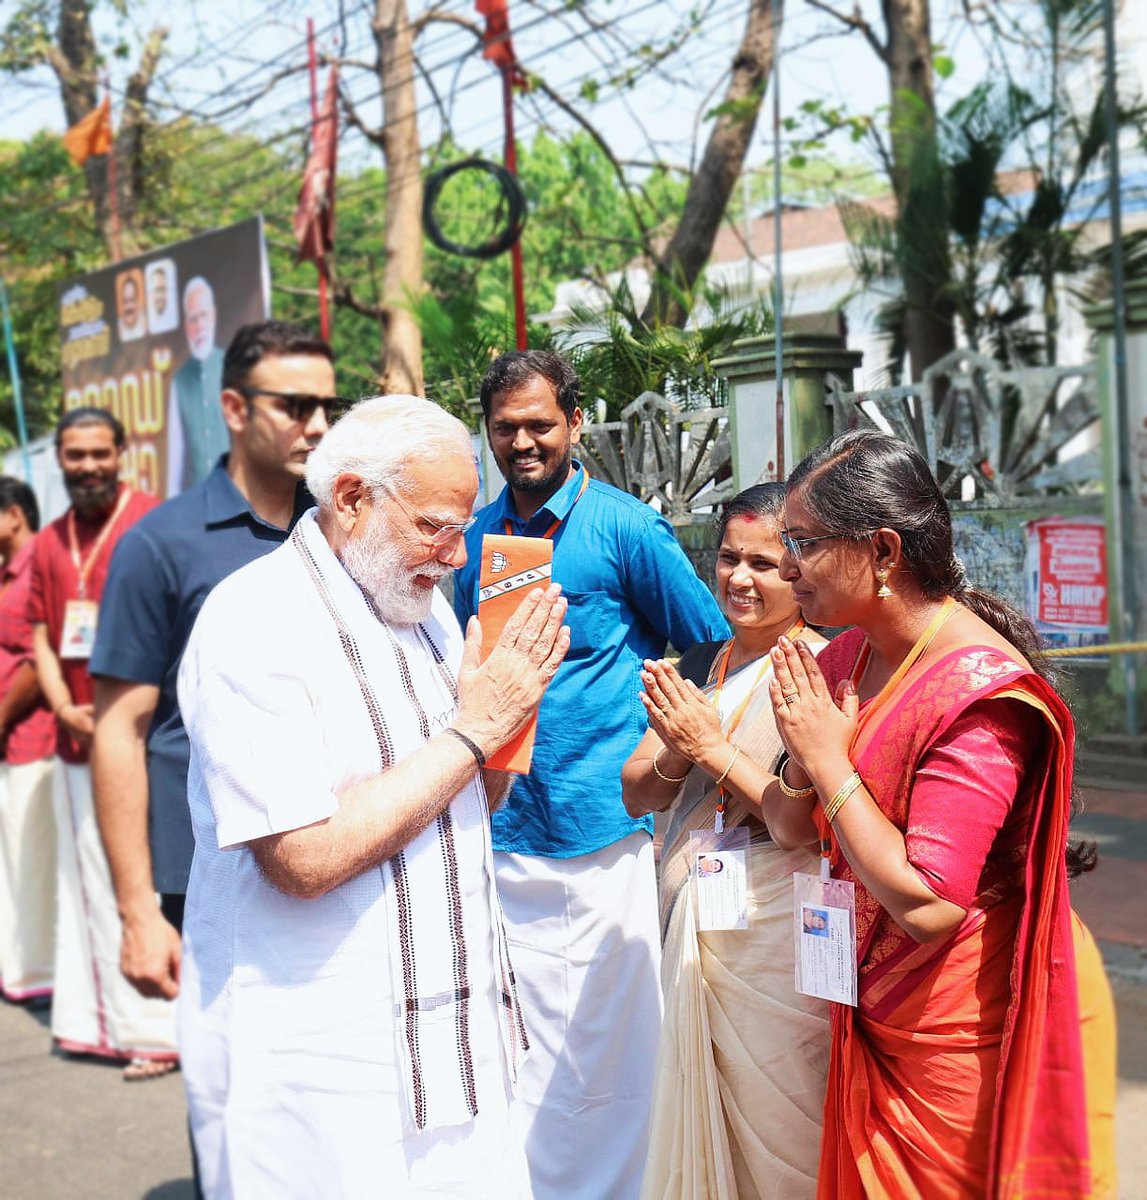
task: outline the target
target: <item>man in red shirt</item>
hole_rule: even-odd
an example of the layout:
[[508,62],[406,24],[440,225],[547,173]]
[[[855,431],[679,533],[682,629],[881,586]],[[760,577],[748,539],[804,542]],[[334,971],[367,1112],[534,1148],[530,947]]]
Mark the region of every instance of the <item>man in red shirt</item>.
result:
[[52,808],[52,769],[56,738],[53,716],[44,703],[33,661],[33,637],[27,614],[33,548],[39,524],[39,509],[32,489],[20,479],[0,475],[0,653],[0,811],[0,994],[14,1002],[48,996],[52,989],[56,907],[56,831]]
[[176,1062],[174,1008],[169,1002],[141,997],[119,973],[120,925],[110,878],[95,819],[88,757],[93,729],[93,685],[87,670],[105,577],[115,544],[123,532],[159,503],[155,497],[131,491],[117,480],[126,437],[121,423],[107,410],[80,407],[67,413],[56,428],[56,453],[72,506],[40,534],[35,544],[28,616],[33,625],[36,666],[41,688],[57,723],[55,797],[58,832],[58,908],[52,1031],[61,1049],[130,1060],[126,1078],[145,1077],[154,1071],[148,1064]]

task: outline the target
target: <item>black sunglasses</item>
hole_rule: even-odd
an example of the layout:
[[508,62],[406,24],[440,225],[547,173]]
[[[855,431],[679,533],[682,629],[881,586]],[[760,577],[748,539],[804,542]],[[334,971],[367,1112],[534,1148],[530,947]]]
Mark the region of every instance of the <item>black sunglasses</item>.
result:
[[269,396],[282,402],[283,411],[294,421],[305,423],[310,421],[317,409],[321,407],[329,424],[347,411],[354,402],[347,398],[336,396],[319,396],[304,394],[279,392],[261,388],[238,387],[233,389],[249,400],[259,395]]

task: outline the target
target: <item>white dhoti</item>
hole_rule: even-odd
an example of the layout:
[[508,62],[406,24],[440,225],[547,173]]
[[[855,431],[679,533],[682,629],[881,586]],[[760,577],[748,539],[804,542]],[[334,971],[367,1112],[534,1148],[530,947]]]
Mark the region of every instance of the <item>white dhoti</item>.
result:
[[57,762],[54,774],[54,796],[58,843],[58,910],[52,1026],[52,1035],[63,1050],[121,1058],[175,1059],[175,1003],[141,996],[120,972],[121,927],[107,863],[96,822],[89,767]]
[[52,993],[56,907],[56,832],[52,804],[52,758],[16,765],[0,764],[0,990],[7,999],[20,1001]]
[[530,1047],[520,1078],[517,1103],[522,1107],[532,1187],[536,1200],[626,1200],[639,1195],[645,1158],[652,1089],[661,1018],[660,943],[653,848],[649,835],[639,831],[595,853],[564,859],[496,852],[496,874]]

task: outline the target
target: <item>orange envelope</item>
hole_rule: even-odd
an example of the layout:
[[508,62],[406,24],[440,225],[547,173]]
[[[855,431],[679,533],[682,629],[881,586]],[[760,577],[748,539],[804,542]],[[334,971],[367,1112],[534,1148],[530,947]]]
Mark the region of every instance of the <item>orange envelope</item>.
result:
[[[483,537],[481,556],[478,613],[483,633],[483,658],[490,653],[508,621],[532,588],[549,584],[551,578],[553,543],[550,539],[488,534]],[[492,768],[522,774],[529,772],[536,729],[536,712],[526,726],[507,745],[490,757],[487,765]]]

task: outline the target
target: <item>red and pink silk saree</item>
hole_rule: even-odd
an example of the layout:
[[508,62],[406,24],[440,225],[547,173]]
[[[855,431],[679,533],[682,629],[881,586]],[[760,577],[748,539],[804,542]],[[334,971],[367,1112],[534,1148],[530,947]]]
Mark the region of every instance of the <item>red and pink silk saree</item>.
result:
[[[1058,695],[1028,667],[991,647],[970,645],[912,665],[864,707],[850,754],[881,811],[905,834],[910,860],[933,890],[968,909],[959,929],[942,941],[920,945],[898,927],[840,857],[832,873],[856,883],[859,1006],[832,1005],[833,1036],[818,1188],[821,1200],[851,1200],[855,1197],[947,1198],[1090,1197],[1092,1193],[1076,960],[1065,862],[1074,739],[1073,721]],[[818,660],[831,686],[851,675],[864,639],[855,629],[833,641]],[[1012,750],[994,762],[991,746]]]

